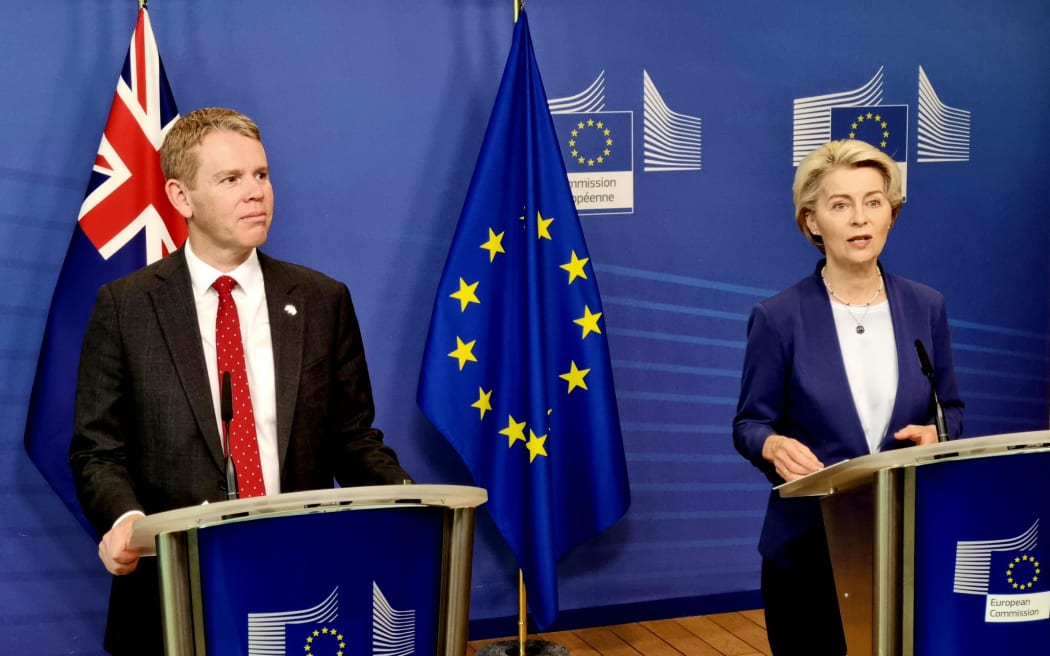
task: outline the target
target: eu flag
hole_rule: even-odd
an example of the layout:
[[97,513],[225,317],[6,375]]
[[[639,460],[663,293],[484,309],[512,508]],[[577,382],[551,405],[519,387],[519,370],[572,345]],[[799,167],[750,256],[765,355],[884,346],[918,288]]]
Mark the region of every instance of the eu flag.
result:
[[53,295],[35,377],[25,431],[25,449],[46,480],[91,534],[95,533],[79,508],[68,462],[68,451],[73,429],[73,411],[78,362],[83,337],[99,287],[175,250],[186,240],[187,224],[166,198],[158,151],[168,128],[179,116],[160,58],[146,9],[141,9],[121,73],[80,212]]
[[600,297],[535,58],[524,11],[516,24],[512,45],[485,137],[437,292],[422,366],[418,398],[422,410],[465,461],[478,485],[488,490],[488,509],[522,569],[533,617],[541,631],[552,624],[557,613],[556,561],[563,553],[612,525],[629,506],[629,490]]
[[868,106],[835,107],[831,109],[832,139],[857,139],[868,143],[884,152],[897,162],[907,162],[908,134],[908,105],[879,105]]

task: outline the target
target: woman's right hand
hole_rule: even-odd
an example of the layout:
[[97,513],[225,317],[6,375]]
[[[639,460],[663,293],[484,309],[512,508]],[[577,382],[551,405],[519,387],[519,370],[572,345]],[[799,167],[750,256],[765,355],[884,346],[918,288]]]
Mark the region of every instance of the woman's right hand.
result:
[[807,446],[795,439],[781,435],[773,434],[766,438],[762,450],[762,455],[764,459],[774,464],[777,474],[785,480],[789,482],[824,468],[824,466]]

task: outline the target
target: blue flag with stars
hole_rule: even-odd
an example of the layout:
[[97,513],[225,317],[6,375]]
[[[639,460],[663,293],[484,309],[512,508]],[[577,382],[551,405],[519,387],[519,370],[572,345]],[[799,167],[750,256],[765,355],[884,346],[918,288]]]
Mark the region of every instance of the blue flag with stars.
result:
[[524,11],[516,24],[511,49],[473,177],[437,291],[422,367],[417,400],[426,415],[466,462],[477,484],[489,492],[487,508],[516,557],[524,577],[530,609],[540,631],[552,625],[558,611],[556,560],[571,548],[603,531],[623,515],[629,504],[629,488],[600,297],[532,47]]

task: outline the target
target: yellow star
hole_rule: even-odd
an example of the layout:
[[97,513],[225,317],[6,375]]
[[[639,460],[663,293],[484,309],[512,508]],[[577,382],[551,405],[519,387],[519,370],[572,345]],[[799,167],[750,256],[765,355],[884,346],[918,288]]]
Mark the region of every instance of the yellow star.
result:
[[871,112],[869,112],[866,114],[866,118],[868,119],[872,119],[873,115]]
[[315,636],[315,637],[320,635],[320,633],[318,630],[314,630],[313,632],[313,636]]
[[569,273],[568,284],[571,285],[576,278],[588,279],[584,267],[589,262],[589,258],[579,258],[573,249],[571,253],[571,261],[559,267],[565,270]]
[[507,427],[499,431],[499,434],[504,435],[508,437],[508,447],[513,446],[514,442],[519,440],[525,442],[524,429],[527,422],[516,422],[512,415],[508,415],[508,423]]
[[480,413],[479,419],[483,419],[486,412],[492,410],[491,403],[491,398],[492,390],[486,392],[479,386],[479,399],[470,406],[479,409]]
[[596,123],[596,127],[601,130],[604,126],[603,122],[600,121]]
[[457,348],[448,354],[451,357],[458,359],[459,363],[459,370],[462,371],[467,361],[473,362],[477,362],[477,358],[473,355],[472,350],[477,340],[473,340],[468,343],[464,343],[462,339],[457,336]]
[[570,145],[570,147],[575,147],[576,143],[577,142],[573,139],[571,139],[570,141],[569,139],[568,145]]
[[878,114],[874,117],[876,121],[881,121],[882,119],[881,115],[878,115]]
[[588,306],[585,305],[585,315],[582,317],[573,321],[576,324],[581,326],[583,330],[581,339],[585,338],[592,332],[600,335],[601,331],[598,325],[598,320],[602,317],[603,312],[593,313],[590,311]]
[[853,122],[851,125],[851,129],[856,130],[857,128],[858,127],[856,122]]
[[312,643],[313,641],[313,636],[309,636],[306,641],[308,643]]
[[465,312],[467,306],[471,303],[481,303],[476,295],[476,292],[479,282],[468,285],[463,278],[459,278],[459,290],[449,295],[450,297],[459,300],[461,304],[461,312]]
[[587,121],[587,126],[590,127],[594,126],[594,120],[589,118]]
[[545,239],[552,240],[549,230],[549,226],[555,220],[552,218],[544,219],[538,210],[537,212],[538,232],[538,239]]
[[578,369],[574,361],[571,361],[571,367],[570,371],[564,374],[560,374],[559,378],[566,380],[569,384],[567,393],[571,393],[577,387],[588,390],[587,386],[584,379],[589,373],[591,369]]
[[607,137],[610,136],[611,132],[608,128],[603,131],[603,135]]
[[609,146],[613,145],[613,139],[610,138],[606,140],[606,145],[610,145]]
[[538,455],[548,456],[544,446],[547,437],[546,433],[545,435],[538,436],[530,429],[529,433],[530,437],[526,445],[526,447],[530,454],[530,463],[533,462]]
[[[575,129],[571,131],[571,136],[573,137],[577,137],[578,135],[578,130]],[[582,123],[581,126],[582,128]]]
[[587,163],[589,165],[587,166],[593,167],[595,162],[594,159],[589,159]]
[[585,163],[585,161],[586,161],[584,157],[580,156],[577,161],[581,164]]
[[585,126],[586,125],[582,122],[579,122],[578,125],[578,129],[583,129]]
[[324,634],[328,634],[329,632],[329,631],[327,627],[323,627],[322,632]]
[[489,251],[490,257],[490,263],[494,260],[497,253],[506,253],[502,245],[502,239],[505,233],[501,232],[497,236],[491,228],[489,228],[489,238],[487,242],[483,243],[480,247]]

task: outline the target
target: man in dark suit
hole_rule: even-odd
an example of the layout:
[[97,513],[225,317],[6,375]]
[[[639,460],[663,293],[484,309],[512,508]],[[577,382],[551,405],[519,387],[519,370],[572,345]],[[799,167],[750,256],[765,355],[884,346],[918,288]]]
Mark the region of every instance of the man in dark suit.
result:
[[112,654],[161,654],[162,645],[155,565],[128,545],[134,522],[143,515],[227,498],[219,406],[220,374],[217,358],[216,317],[222,314],[213,281],[227,274],[237,282],[232,295],[242,337],[246,390],[234,390],[253,417],[260,465],[253,474],[266,494],[332,487],[335,479],[343,486],[400,483],[410,479],[373,424],[374,406],[359,328],[347,286],[309,269],[269,258],[256,249],[265,242],[273,213],[273,191],[258,128],[249,118],[232,110],[207,108],[180,118],[169,132],[161,149],[167,196],[188,223],[188,242],[174,254],[101,289],[85,336],[80,365],[70,460],[81,504],[100,536],[99,557],[114,576],[105,645]]

